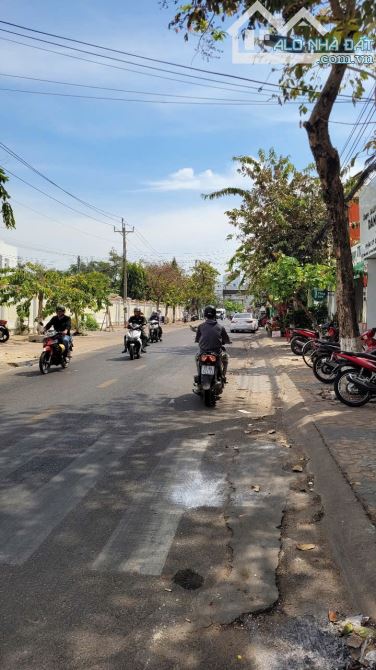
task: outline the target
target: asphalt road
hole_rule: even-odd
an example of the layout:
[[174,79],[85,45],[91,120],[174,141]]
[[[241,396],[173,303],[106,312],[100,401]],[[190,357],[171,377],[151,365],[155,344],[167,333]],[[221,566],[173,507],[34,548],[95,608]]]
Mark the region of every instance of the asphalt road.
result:
[[[41,376],[36,366],[9,372],[0,379],[2,404],[0,445],[0,587],[2,631],[1,670],[92,670],[206,668],[238,668],[238,639],[227,633],[206,635],[211,626],[232,621],[243,612],[272,605],[278,595],[274,575],[279,549],[279,526],[289,477],[281,476],[281,465],[273,444],[243,436],[250,412],[238,409],[241,402],[236,396],[247,380],[246,353],[240,337],[233,336],[232,358],[233,378],[217,408],[209,411],[191,391],[195,349],[191,331],[185,329],[168,333],[162,343],[152,345],[141,359],[133,362],[120,353],[121,346],[74,358],[68,370],[53,369],[48,376]],[[173,580],[179,571],[190,569],[195,573],[183,586],[199,585],[196,590],[184,588]],[[273,480],[272,491],[265,485],[258,498],[251,492],[252,483]]]

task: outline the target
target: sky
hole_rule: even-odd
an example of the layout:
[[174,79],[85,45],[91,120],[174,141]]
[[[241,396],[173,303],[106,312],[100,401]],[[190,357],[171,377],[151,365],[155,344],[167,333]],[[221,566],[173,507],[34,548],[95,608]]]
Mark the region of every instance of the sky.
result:
[[[205,202],[200,195],[231,185],[247,185],[237,173],[232,157],[245,154],[256,156],[258,149],[274,147],[278,153],[289,155],[298,167],[302,168],[312,161],[305,130],[301,128],[298,105],[228,105],[236,100],[267,101],[257,90],[236,89],[225,84],[201,81],[199,87],[189,78],[68,50],[0,31],[0,141],[65,190],[117,218],[109,218],[72,199],[13,158],[0,147],[0,165],[34,186],[78,211],[70,210],[12,176],[8,184],[17,221],[16,231],[0,230],[0,239],[17,247],[20,256],[64,269],[79,255],[84,259],[105,257],[111,247],[121,250],[121,236],[113,231],[123,217],[135,233],[128,236],[130,258],[149,261],[168,260],[174,256],[188,270],[197,258],[209,259],[222,272],[237,243],[226,239],[233,232],[224,212],[237,203],[233,198]],[[0,7],[1,20],[145,56],[271,82],[279,78],[268,65],[234,65],[231,61],[231,39],[226,40],[218,57],[208,62],[196,51],[197,42],[193,38],[186,43],[181,35],[167,27],[175,8],[162,9],[158,0],[140,0],[136,3],[122,0],[64,0],[2,0]],[[347,103],[336,105],[332,119],[353,124],[359,113],[359,108]],[[332,124],[331,129],[334,144],[341,148],[349,136],[351,125]],[[119,98],[128,100],[104,100],[22,93],[28,91]],[[179,104],[172,104],[165,94],[194,97],[196,105],[182,96],[174,98]],[[69,83],[63,85],[41,82],[34,79],[45,79]],[[109,54],[123,60],[134,60],[123,55]],[[110,91],[81,86],[114,88]],[[69,57],[42,49],[68,53]],[[129,102],[141,98],[152,102]],[[0,23],[0,28],[18,30]]]

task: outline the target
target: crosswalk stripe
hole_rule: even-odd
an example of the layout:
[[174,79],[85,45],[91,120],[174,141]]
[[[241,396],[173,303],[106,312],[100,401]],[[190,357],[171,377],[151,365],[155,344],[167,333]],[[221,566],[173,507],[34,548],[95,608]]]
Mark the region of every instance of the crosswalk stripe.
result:
[[35,491],[21,496],[17,487],[13,489],[14,500],[12,496],[12,489],[8,490],[2,507],[3,517],[0,526],[0,562],[12,565],[21,565],[37,550],[39,546],[86,495],[108,468],[121,458],[137,439],[133,436],[121,442],[117,440],[114,445],[113,435],[104,435],[80,456],[75,459],[70,465],[49,481],[46,485]]
[[181,518],[185,510],[190,506],[195,506],[195,491],[193,486],[191,491],[186,490],[187,482],[195,481],[195,477],[200,470],[202,457],[210,442],[210,438],[184,440],[179,442],[175,441],[167,447],[159,465],[154,469],[150,477],[129,508],[92,566],[94,570],[104,570],[114,572],[136,572],[140,574],[157,576],[161,574],[171,545]]

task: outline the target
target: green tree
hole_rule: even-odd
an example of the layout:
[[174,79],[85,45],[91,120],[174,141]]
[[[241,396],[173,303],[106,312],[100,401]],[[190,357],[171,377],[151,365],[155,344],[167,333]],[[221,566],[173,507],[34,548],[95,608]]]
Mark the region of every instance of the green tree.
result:
[[206,305],[212,303],[216,304],[215,287],[217,277],[219,273],[208,261],[198,260],[195,264],[187,283],[187,302],[190,306],[190,310],[197,312]]
[[313,322],[314,318],[307,307],[308,292],[314,288],[325,289],[335,285],[336,272],[334,264],[326,264],[312,263],[302,264],[295,258],[281,255],[278,259],[267,264],[260,272],[255,279],[252,288],[256,299],[267,300],[274,305],[291,303],[293,300]]
[[226,188],[204,197],[212,199],[233,195],[242,197],[240,205],[226,212],[230,222],[236,229],[236,237],[241,243],[230,263],[230,269],[243,274],[248,281],[280,253],[295,257],[301,262],[315,262],[328,258],[328,238],[326,226],[326,209],[323,201],[319,180],[313,176],[311,165],[303,171],[298,171],[287,157],[278,156],[272,148],[268,154],[259,149],[258,159],[246,155],[233,159],[239,163],[238,173],[249,182],[249,188]]
[[232,314],[238,312],[242,312],[244,308],[242,303],[230,300],[224,300],[223,305],[226,310],[227,313]]
[[37,317],[36,319],[39,333],[42,330],[40,324],[47,313],[43,303],[47,300],[53,300],[58,298],[61,283],[63,279],[63,273],[46,268],[42,265],[33,263],[28,263],[12,268],[6,268],[0,271],[3,280],[0,286],[0,304],[15,304],[21,324],[29,317],[32,300],[36,298],[38,302]]
[[[329,123],[335,102],[343,87],[347,85],[351,87],[354,101],[360,98],[365,91],[364,82],[372,72],[372,66],[367,70],[364,66],[358,67],[340,63],[333,64],[325,71],[321,68],[324,73],[324,85],[318,73],[319,67],[316,59],[314,63],[287,65],[281,70],[279,102],[297,99],[303,95],[306,101],[313,103],[313,107],[303,125],[307,132],[309,143],[317,169],[327,210],[328,223],[333,236],[337,273],[337,297],[338,315],[342,344],[346,348],[357,347],[359,332],[355,304],[355,296],[346,204],[341,172],[340,157],[332,142],[329,129]],[[281,12],[286,22],[300,9],[304,7],[314,13],[316,19],[328,28],[327,39],[335,38],[342,47],[345,39],[352,38],[357,42],[361,37],[373,37],[375,22],[374,3],[369,0],[329,0],[324,6],[320,0],[307,0],[298,3],[294,0],[265,0],[263,4],[271,12]],[[171,23],[174,28],[185,30],[185,40],[192,33],[204,34],[214,42],[225,38],[222,22],[226,17],[233,17],[246,10],[253,4],[253,0],[191,0],[180,7]],[[294,26],[295,33],[306,38],[317,38],[316,29],[305,20]],[[307,114],[308,110],[304,101],[300,105],[301,114]],[[262,24],[266,20],[258,14],[256,19]],[[372,148],[376,147],[373,139]]]
[[50,314],[55,311],[57,304],[63,303],[74,316],[75,326],[78,331],[86,309],[90,309],[94,311],[98,311],[109,305],[109,297],[111,293],[111,283],[109,277],[96,271],[62,276],[60,281],[54,294],[48,297],[45,307],[45,311]]
[[169,305],[173,307],[173,323],[176,319],[176,307],[184,303],[185,302],[187,286],[187,278],[182,268],[178,264],[175,258],[171,262],[169,277],[169,281],[166,290],[165,303],[166,301],[166,312]]
[[138,262],[128,262],[127,266],[128,274],[128,295],[131,299],[138,300],[142,300],[146,297],[148,288],[147,283],[147,273],[145,267],[142,263]]
[[[70,266],[67,274],[73,274],[98,272],[107,276],[110,281],[111,291],[117,295],[123,295],[123,257],[114,249],[110,249],[108,260],[99,260],[81,261]],[[147,289],[145,268],[141,262],[128,262],[127,266],[128,270],[128,296],[132,299],[139,300],[144,299]]]
[[10,229],[15,228],[16,224],[14,214],[11,206],[9,200],[10,196],[6,190],[4,185],[9,179],[4,172],[0,166],[0,193],[1,213],[3,222],[6,228]]

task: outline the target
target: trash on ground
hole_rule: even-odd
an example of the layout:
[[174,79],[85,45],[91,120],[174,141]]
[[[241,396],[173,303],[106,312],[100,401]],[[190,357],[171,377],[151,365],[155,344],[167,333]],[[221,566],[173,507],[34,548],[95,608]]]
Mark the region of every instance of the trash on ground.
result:
[[300,465],[297,464],[293,466],[292,469],[293,472],[303,472],[303,467]]
[[301,543],[296,545],[296,548],[301,551],[308,551],[313,549],[317,546],[315,544],[309,543]]
[[338,612],[334,610],[329,610],[328,613],[328,618],[330,622],[335,623],[337,620],[338,616]]
[[253,485],[252,484],[251,489],[256,492],[260,492],[260,486],[258,485]]

